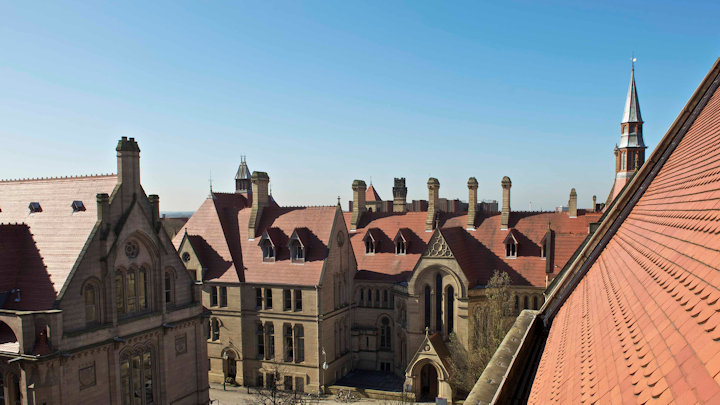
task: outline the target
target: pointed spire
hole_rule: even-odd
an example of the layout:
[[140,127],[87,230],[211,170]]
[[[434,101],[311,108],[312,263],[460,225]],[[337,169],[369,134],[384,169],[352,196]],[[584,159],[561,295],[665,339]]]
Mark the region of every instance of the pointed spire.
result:
[[636,86],[634,76],[634,57],[633,60],[633,64],[631,72],[631,78],[627,95],[625,107],[621,123],[631,123],[643,122],[642,120]]

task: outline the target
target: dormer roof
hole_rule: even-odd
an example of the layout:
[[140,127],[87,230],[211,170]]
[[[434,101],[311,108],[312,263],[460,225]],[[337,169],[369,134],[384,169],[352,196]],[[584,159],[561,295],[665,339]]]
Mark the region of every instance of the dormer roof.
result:
[[506,244],[510,243],[517,244],[518,244],[518,241],[517,230],[513,228],[511,228],[508,232],[507,236],[504,238],[503,243]]

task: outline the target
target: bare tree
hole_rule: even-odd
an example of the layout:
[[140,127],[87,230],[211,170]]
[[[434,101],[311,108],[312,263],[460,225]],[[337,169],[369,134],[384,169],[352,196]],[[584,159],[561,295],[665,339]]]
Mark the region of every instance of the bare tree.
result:
[[450,375],[449,382],[458,397],[466,396],[471,390],[474,385],[514,322],[515,312],[512,305],[512,295],[510,291],[510,276],[505,272],[500,272],[496,270],[486,286],[484,303],[471,315],[469,343],[469,347],[465,348],[454,333],[450,335],[450,340],[448,347],[450,354]]
[[301,405],[305,404],[305,398],[304,393],[294,391],[285,387],[284,381],[282,381],[283,373],[280,366],[276,363],[272,363],[269,370],[265,372],[265,387],[259,387],[252,395],[252,403],[256,405]]

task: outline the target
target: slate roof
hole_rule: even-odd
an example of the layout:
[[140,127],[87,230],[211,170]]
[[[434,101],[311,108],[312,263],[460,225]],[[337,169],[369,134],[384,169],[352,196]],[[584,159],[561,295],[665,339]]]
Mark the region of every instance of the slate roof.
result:
[[[588,272],[567,275],[567,290],[560,286],[544,306],[545,316],[552,316],[552,322],[529,397],[530,403],[578,403],[582,401],[605,403],[720,403],[720,217],[720,93],[716,91],[720,76],[720,58],[653,154],[650,163],[639,172],[621,199],[624,204],[612,210],[620,212],[615,233],[596,234],[597,238],[607,237],[596,260],[583,263]],[[557,313],[548,313],[558,301]],[[693,122],[692,111],[700,112]],[[698,102],[702,110],[694,110]]]
[[[96,194],[101,193],[111,194],[117,183],[117,175],[0,181],[0,225],[0,282],[3,291],[9,288],[21,288],[21,301],[8,300],[2,308],[30,310],[50,309],[82,251],[97,220]],[[76,200],[83,201],[85,211],[74,211],[71,205]],[[38,202],[43,211],[31,213],[28,207],[30,202]]]
[[[249,203],[244,195],[233,193],[213,193],[192,216],[172,241],[178,249],[186,234],[202,265],[206,269],[205,280],[210,281],[234,283],[241,282],[267,284],[280,284],[313,286],[319,283],[337,207],[280,207],[273,203],[264,209],[258,230],[261,236],[266,230],[275,245],[276,260],[272,262],[263,261],[262,250],[258,245],[260,237],[248,241],[248,226],[251,210]],[[305,249],[305,263],[291,263],[288,242],[290,237],[296,229]]]
[[[554,232],[555,241],[552,259],[555,265],[551,277],[559,272],[577,248],[587,237],[590,223],[598,220],[602,214],[578,210],[578,218],[569,218],[567,213],[547,212],[512,212],[510,216],[510,227],[518,242],[518,258],[506,258],[504,241],[509,232],[500,230],[500,214],[484,216],[478,214],[475,231],[466,231],[467,214],[441,214],[440,231],[472,286],[485,285],[495,270],[505,270],[510,276],[514,285],[545,287],[546,261],[541,258],[540,242],[546,234],[549,221]],[[396,282],[409,280],[413,269],[423,253],[432,233],[424,231],[427,212],[387,213],[365,212],[356,233],[349,234],[358,264],[356,279]],[[408,239],[406,255],[396,255],[393,239],[401,228]],[[374,255],[366,255],[363,239],[370,229],[374,236],[383,235],[377,243]],[[345,213],[344,217],[349,228],[351,213]]]

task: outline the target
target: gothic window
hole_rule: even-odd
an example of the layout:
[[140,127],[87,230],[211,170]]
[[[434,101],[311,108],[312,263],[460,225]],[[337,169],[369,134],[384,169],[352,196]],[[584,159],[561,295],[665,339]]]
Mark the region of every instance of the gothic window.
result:
[[91,324],[99,321],[99,307],[98,302],[99,302],[97,294],[98,292],[95,285],[91,283],[86,285],[84,293],[85,309],[85,313],[86,323]]
[[520,310],[519,309],[519,296],[516,295],[515,298],[515,304],[514,306],[516,311]]
[[384,317],[381,322],[380,331],[380,349],[391,349],[391,328],[389,319],[386,317]]
[[170,306],[174,303],[173,284],[173,280],[171,271],[166,271],[164,279],[164,295],[166,306]]
[[424,324],[426,328],[430,328],[431,324],[431,287],[426,285],[424,291]]
[[283,327],[284,353],[284,361],[288,362],[292,362],[294,358],[293,333],[292,326],[286,323]]
[[384,308],[388,308],[389,305],[388,292],[387,290],[383,290],[383,306]]
[[441,331],[442,329],[442,290],[443,292],[442,285],[442,275],[438,273],[436,276],[436,290],[435,288],[436,294],[436,330]]
[[[258,322],[256,325],[257,351],[258,355],[257,357],[260,359],[263,359],[265,355],[264,332],[264,329],[262,323]],[[260,385],[262,385],[261,382]]]
[[361,306],[364,305],[364,289],[361,288],[359,292],[360,296],[359,299],[359,303],[357,303]]
[[284,289],[283,292],[283,310],[287,311],[291,309],[292,301],[291,292],[292,291],[288,289]]
[[266,324],[266,333],[267,347],[266,360],[273,360],[275,357],[274,325],[271,321]]
[[272,289],[268,288],[266,288],[265,291],[265,309],[272,309]]
[[226,286],[222,286],[221,288],[220,286],[220,307],[227,307],[227,288]]
[[399,229],[394,239],[395,249],[395,255],[405,255],[407,250],[407,239],[405,235],[410,231],[406,229]]
[[526,294],[526,296],[524,296],[523,305],[523,309],[529,309],[529,298]]
[[375,249],[374,242],[369,238],[367,238],[365,242],[365,253],[368,254],[373,254],[375,253]]
[[220,325],[218,320],[213,318],[212,323],[212,340],[215,341],[219,340],[220,336]]
[[256,309],[262,309],[263,301],[262,293],[262,289],[258,287],[255,288],[256,302]]
[[380,307],[380,292],[377,288],[375,291],[375,307]]
[[302,303],[302,290],[296,289],[295,291],[294,289],[295,303],[295,311],[302,311],[303,308]]
[[537,310],[538,308],[538,299],[537,295],[534,295],[532,299],[532,308],[533,310]]
[[300,242],[299,240],[292,240],[290,246],[292,261],[295,262],[304,262],[304,248]]
[[452,286],[448,286],[446,290],[446,303],[447,307],[446,312],[447,313],[446,317],[447,333],[449,334],[454,331],[454,289]]
[[136,281],[136,277],[135,272],[131,270],[127,275],[127,287],[126,294],[127,306],[126,304],[127,311],[131,313],[136,311],[137,297]]
[[516,230],[511,229],[506,237],[505,236],[504,242],[506,249],[506,258],[516,258],[518,249],[518,241],[515,235]]
[[138,297],[139,309],[143,310],[147,308],[147,274],[146,269],[143,267],[138,270]]
[[218,306],[218,287],[216,286],[211,286],[210,297],[210,306],[213,307]]
[[123,405],[149,405],[154,403],[153,382],[153,372],[152,355],[150,349],[145,349],[143,352],[123,355],[121,358],[120,368],[122,396]]
[[304,348],[304,327],[301,325],[295,325],[295,339],[296,351],[295,362],[303,362],[305,353]]
[[399,240],[396,244],[396,254],[398,255],[402,255],[406,254],[406,248],[405,241],[401,240]]

